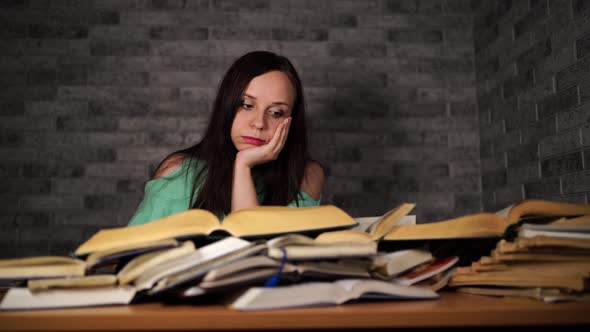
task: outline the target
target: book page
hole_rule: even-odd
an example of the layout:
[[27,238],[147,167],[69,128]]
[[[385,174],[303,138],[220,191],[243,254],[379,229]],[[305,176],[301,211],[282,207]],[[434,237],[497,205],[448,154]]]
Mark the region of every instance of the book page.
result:
[[156,285],[147,293],[150,295],[154,295],[176,287],[178,285],[196,281],[204,276],[208,272],[225,264],[230,264],[246,257],[258,254],[267,247],[263,244],[256,245],[252,245],[237,249],[193,266],[171,274],[169,273],[158,281]]
[[262,206],[254,208],[249,208],[230,213],[223,222],[222,227],[234,236],[255,236],[315,230],[324,230],[343,228],[350,228],[357,225],[354,219],[342,210],[334,206],[327,205],[325,206],[296,208],[280,206]]
[[10,288],[0,304],[0,309],[10,310],[21,309],[63,308],[72,307],[93,306],[111,304],[129,304],[136,292],[134,288],[129,286],[124,286],[120,287],[104,287],[81,289],[58,289],[32,293],[28,288]]
[[242,273],[246,270],[270,268],[276,272],[281,263],[278,261],[266,256],[253,256],[245,258],[233,263],[219,267],[210,271],[203,277],[202,281],[212,281],[224,278],[227,276],[237,273]]
[[252,245],[251,242],[233,237],[229,237],[205,246],[191,253],[155,266],[147,271],[138,278],[135,283],[138,290],[147,289],[151,288],[157,281],[167,276],[178,272],[183,271],[233,252],[243,249]]
[[573,218],[561,218],[558,220],[550,223],[550,224],[555,225],[589,225],[590,227],[590,214],[586,215],[584,215],[579,217]]
[[84,261],[73,258],[57,256],[40,256],[36,257],[11,259],[0,260],[0,279],[26,279],[42,277],[55,277],[78,276],[84,276],[86,265]]
[[401,218],[409,213],[415,206],[415,204],[405,203],[389,211],[376,221],[370,226],[369,225],[368,231],[375,240],[380,240],[388,233],[394,228],[399,225],[398,222]]
[[261,310],[290,308],[339,304],[348,300],[348,296],[343,288],[327,282],[309,282],[290,286],[270,287],[253,287],[249,289],[235,300],[231,305],[232,309],[243,311]]
[[526,229],[543,231],[566,232],[571,232],[590,233],[590,224],[559,224],[554,223],[546,224],[534,224],[524,223],[521,227],[521,229]]
[[521,228],[518,233],[519,236],[525,238],[531,238],[539,236],[551,237],[558,238],[583,239],[590,240],[590,232],[577,232],[555,231],[551,231],[539,230],[533,229]]
[[219,226],[219,221],[217,217],[207,210],[195,209],[190,209],[161,219],[144,224],[135,226],[114,228],[101,230],[77,248],[75,254],[79,256],[98,251],[106,250],[118,247],[122,247],[134,243],[138,243],[200,234],[205,235],[217,226]]
[[513,204],[501,210],[496,212],[497,213],[495,214],[504,219],[507,219],[510,211],[514,205],[515,204]]
[[512,222],[518,221],[522,216],[557,216],[561,217],[566,216],[577,216],[590,214],[590,204],[577,204],[555,201],[551,201],[535,199],[527,199],[517,204],[509,211],[507,219]]
[[33,266],[40,266],[63,265],[85,265],[85,262],[79,259],[69,257],[61,256],[38,256],[34,257],[17,258],[3,259],[0,260],[0,268],[5,267]]
[[[352,229],[368,232],[368,228],[379,219],[382,217],[378,216],[372,216],[370,217],[360,217],[354,218],[359,225]],[[397,225],[416,225],[416,215],[406,215],[397,221]]]
[[117,275],[117,277],[119,284],[127,284],[133,281],[148,270],[167,261],[183,256],[195,251],[195,247],[193,241],[185,241],[180,247],[154,252],[144,254],[135,258],[126,264],[123,269],[121,269]]
[[379,280],[367,279],[345,279],[334,282],[335,285],[343,288],[346,292],[348,300],[359,299],[366,297],[391,298],[437,298],[439,297],[435,292],[430,289],[398,285],[394,283]]
[[411,226],[400,226],[396,227],[384,237],[384,240],[414,240],[437,239],[466,238],[491,237],[498,237],[503,236],[505,230],[510,223],[494,214],[490,213],[481,213],[479,214],[469,215],[453,219]]
[[41,279],[29,280],[27,283],[27,287],[32,291],[41,291],[49,289],[66,288],[64,289],[81,288],[87,288],[109,286],[114,286],[117,282],[116,276],[112,275],[92,275],[88,276],[84,276],[75,278],[67,277],[69,278],[59,278]]
[[121,247],[118,247],[102,251],[98,251],[91,254],[86,258],[86,268],[90,269],[103,263],[116,260],[124,257],[137,256],[148,252],[170,248],[178,246],[179,242],[174,239],[165,239],[151,242],[131,243]]
[[[251,284],[257,282],[258,285],[260,285],[267,280],[277,273],[277,268],[260,268],[258,269],[246,270],[239,273],[223,277],[224,278],[213,280],[204,280],[199,283],[199,287],[203,289],[209,289],[225,287],[234,287]],[[284,273],[289,271],[283,271]]]

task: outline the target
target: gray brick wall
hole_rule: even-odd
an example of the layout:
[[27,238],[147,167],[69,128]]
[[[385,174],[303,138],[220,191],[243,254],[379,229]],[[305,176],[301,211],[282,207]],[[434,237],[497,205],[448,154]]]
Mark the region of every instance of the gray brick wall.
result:
[[[330,170],[323,202],[340,206],[355,216],[377,215],[404,201],[416,202],[419,221],[429,221],[481,210],[479,133],[476,106],[476,88],[471,3],[465,0],[342,0],[310,1],[288,0],[98,0],[92,1],[14,0],[0,2],[0,256],[68,253],[99,228],[125,225],[140,201],[144,184],[153,168],[167,153],[196,143],[203,132],[217,84],[228,65],[245,52],[264,48],[291,57],[303,78],[308,103],[312,151]],[[571,134],[541,141],[542,150],[548,153],[544,172],[554,174],[561,167],[576,167],[588,158]],[[557,81],[569,91],[546,101],[547,113],[556,112],[562,105],[571,103],[570,82],[580,82],[580,98],[588,94],[576,68],[562,67]],[[560,127],[581,132],[588,143],[588,132],[578,125],[589,118],[584,113],[559,118]],[[580,192],[579,173],[563,178],[563,191]],[[485,147],[502,139],[503,128],[490,130],[483,127]],[[553,160],[564,141],[578,154]],[[504,84],[515,89],[531,84],[528,74]],[[505,169],[494,168],[484,176],[484,182],[507,177],[499,174]],[[540,177],[531,190],[545,191],[553,184],[540,182]],[[523,59],[542,57],[544,43]],[[588,42],[578,41],[577,52],[588,52]],[[499,151],[490,149],[482,157],[489,158]],[[539,136],[533,129],[528,135]]]
[[586,100],[589,93],[590,65],[590,2],[582,0],[518,0],[481,1],[475,9],[474,37],[481,152],[482,189],[483,209],[491,211],[504,207],[515,200],[526,198],[542,198],[584,203],[588,203],[590,191],[590,165],[589,161],[590,105]]

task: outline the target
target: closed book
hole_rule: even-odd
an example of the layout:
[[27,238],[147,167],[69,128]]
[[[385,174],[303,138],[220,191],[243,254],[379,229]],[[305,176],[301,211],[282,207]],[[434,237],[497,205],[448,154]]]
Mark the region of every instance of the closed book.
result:
[[130,303],[133,299],[136,293],[135,288],[130,286],[121,286],[117,287],[74,288],[68,289],[54,289],[38,292],[34,292],[26,288],[10,288],[0,303],[0,309],[5,310],[40,309],[79,307],[111,305],[125,305]]

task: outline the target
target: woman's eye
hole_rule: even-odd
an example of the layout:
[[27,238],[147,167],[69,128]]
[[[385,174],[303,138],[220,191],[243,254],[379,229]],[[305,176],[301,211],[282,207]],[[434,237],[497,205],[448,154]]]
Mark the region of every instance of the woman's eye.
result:
[[246,103],[242,103],[242,107],[247,110],[250,110],[254,108],[254,105]]
[[274,118],[278,118],[283,117],[284,113],[284,111],[280,110],[270,110],[271,116],[276,117]]

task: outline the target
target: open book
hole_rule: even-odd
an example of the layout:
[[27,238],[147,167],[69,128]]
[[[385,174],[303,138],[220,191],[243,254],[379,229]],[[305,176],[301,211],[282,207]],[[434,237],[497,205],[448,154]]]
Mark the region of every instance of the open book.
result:
[[590,205],[586,204],[576,204],[542,200],[530,199],[532,200],[524,200],[514,205],[508,207],[497,213],[482,213],[472,214],[452,219],[424,224],[420,224],[411,226],[398,226],[389,231],[384,237],[385,241],[442,239],[467,238],[502,237],[509,226],[518,222],[522,217],[529,216],[563,217],[568,216],[577,216],[590,214]]
[[280,287],[254,287],[249,289],[237,298],[231,305],[233,309],[244,311],[277,309],[315,306],[336,305],[355,300],[368,299],[436,299],[440,296],[430,289],[408,286],[404,286],[382,281],[370,279],[344,279],[333,282],[313,282]]
[[206,210],[198,209],[191,209],[142,225],[101,230],[77,248],[75,254],[80,256],[103,250],[106,250],[130,244],[174,238],[204,237],[219,232],[223,234],[246,238],[271,237],[293,232],[323,232],[354,227],[358,224],[351,216],[336,206],[326,206],[293,208],[289,207],[263,206],[239,210],[226,216],[222,223],[214,214]]

